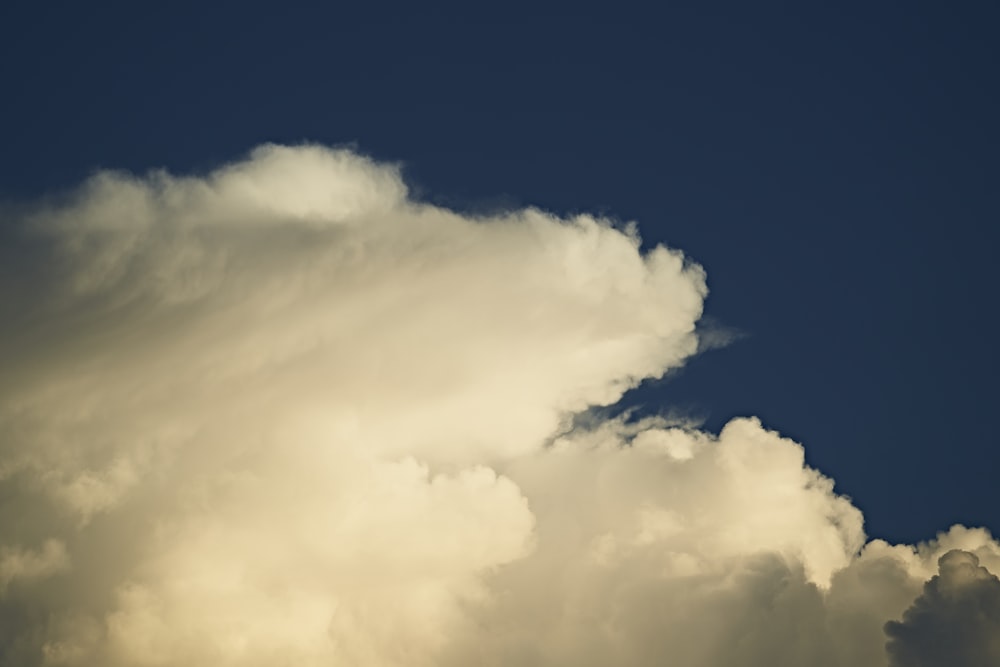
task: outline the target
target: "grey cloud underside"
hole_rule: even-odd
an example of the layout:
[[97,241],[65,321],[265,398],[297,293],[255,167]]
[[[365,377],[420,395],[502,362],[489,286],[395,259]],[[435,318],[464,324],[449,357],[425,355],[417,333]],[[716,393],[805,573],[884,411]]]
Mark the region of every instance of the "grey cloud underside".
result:
[[735,419],[718,436],[663,419],[575,418],[592,408],[613,403],[643,378],[660,377],[700,349],[723,343],[717,328],[697,329],[706,290],[702,269],[666,247],[642,253],[636,232],[587,215],[564,219],[532,209],[472,218],[410,200],[396,170],[350,152],[321,148],[264,146],[243,160],[201,177],[100,173],[70,196],[6,214],[30,258],[0,272],[0,360],[0,664],[85,666],[370,665],[772,665],[889,666],[922,664],[907,657],[923,626],[969,628],[960,645],[971,652],[995,626],[991,593],[927,597],[953,580],[944,570],[921,590],[945,552],[975,555],[979,570],[1000,571],[1000,547],[986,531],[958,526],[915,548],[865,540],[860,512],[834,491],[832,481],[804,465],[803,449],[751,419]]
[[890,621],[885,628],[890,639],[888,647],[891,667],[921,667],[946,664],[956,667],[984,667],[1000,664],[1000,579],[981,566],[975,553],[955,549],[945,554],[939,560],[940,571],[925,584],[922,593],[904,613],[901,621]]

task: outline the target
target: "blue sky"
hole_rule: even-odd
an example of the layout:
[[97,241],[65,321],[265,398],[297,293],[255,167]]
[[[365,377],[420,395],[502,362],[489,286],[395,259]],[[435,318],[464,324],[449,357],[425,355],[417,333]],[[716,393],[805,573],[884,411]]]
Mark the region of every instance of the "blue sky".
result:
[[347,145],[380,159],[402,162],[406,180],[421,198],[446,207],[482,213],[530,204],[559,213],[590,211],[639,222],[645,243],[678,247],[706,268],[711,291],[706,312],[716,324],[742,332],[740,340],[691,361],[685,369],[629,397],[651,410],[683,409],[717,429],[733,416],[750,415],[805,444],[808,461],[833,478],[865,514],[868,534],[893,540],[923,540],[955,522],[1000,528],[998,491],[996,296],[998,97],[996,85],[998,9],[991,3],[682,3],[631,11],[582,4],[567,12],[486,5],[457,12],[400,6],[361,11],[265,3],[47,5],[11,2],[0,9],[0,70],[2,74],[0,196],[16,202],[72,186],[97,168],[204,172],[266,141]]

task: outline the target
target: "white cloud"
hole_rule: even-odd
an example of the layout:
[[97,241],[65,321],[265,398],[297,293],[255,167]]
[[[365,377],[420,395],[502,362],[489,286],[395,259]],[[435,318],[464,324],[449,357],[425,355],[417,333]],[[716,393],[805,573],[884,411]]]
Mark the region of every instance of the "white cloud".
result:
[[659,247],[643,255],[634,232],[585,215],[566,220],[532,209],[474,219],[410,200],[396,170],[346,151],[265,146],[243,161],[202,177],[99,175],[62,203],[35,206],[12,222],[35,234],[39,271],[30,277],[34,298],[0,302],[0,317],[17,325],[0,331],[4,375],[0,379],[0,573],[9,590],[1,600],[0,661],[28,665],[380,665],[740,664],[887,665],[882,626],[910,605],[943,549],[962,548],[996,571],[1000,549],[987,533],[958,528],[917,549],[865,541],[860,513],[821,474],[805,466],[801,447],[748,419],[735,419],[717,436],[660,421],[597,420],[571,429],[572,415],[616,401],[628,387],[678,366],[700,346],[695,328],[706,292],[703,272],[679,253]]

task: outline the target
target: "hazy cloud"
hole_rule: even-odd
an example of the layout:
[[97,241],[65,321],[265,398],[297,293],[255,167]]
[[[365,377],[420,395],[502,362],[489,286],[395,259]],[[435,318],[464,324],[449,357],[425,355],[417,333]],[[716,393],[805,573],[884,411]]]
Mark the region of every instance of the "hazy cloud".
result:
[[661,376],[715,339],[698,341],[705,274],[679,252],[659,247],[643,254],[635,229],[584,215],[565,220],[532,208],[473,218],[411,200],[397,170],[344,150],[264,146],[244,160],[200,177],[101,173],[61,200],[30,205],[6,221],[24,235],[18,272],[1,270],[0,351],[0,663],[23,665],[457,665],[774,665],[888,665],[882,627],[909,607],[943,553],[961,548],[998,572],[1000,548],[987,532],[957,527],[916,548],[865,541],[861,515],[822,474],[805,466],[802,447],[750,419],[735,419],[716,436],[663,419],[579,418],[593,407],[611,404],[642,379]]
[[19,579],[30,579],[43,577],[68,569],[69,563],[64,545],[59,541],[50,538],[38,550],[29,550],[19,546],[0,548],[0,591],[4,590],[11,581]]

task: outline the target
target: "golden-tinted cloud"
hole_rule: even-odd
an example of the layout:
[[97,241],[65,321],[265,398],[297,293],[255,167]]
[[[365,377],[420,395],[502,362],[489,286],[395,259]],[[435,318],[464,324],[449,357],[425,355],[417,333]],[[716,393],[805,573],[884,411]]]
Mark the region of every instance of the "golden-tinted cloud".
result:
[[802,448],[750,419],[735,419],[717,436],[665,420],[575,419],[592,407],[611,404],[642,379],[661,376],[700,349],[695,328],[706,293],[704,271],[672,249],[641,251],[637,232],[588,215],[565,219],[530,209],[476,218],[413,201],[396,170],[353,153],[312,146],[264,146],[245,159],[202,177],[101,173],[60,201],[32,204],[9,219],[32,255],[3,277],[0,340],[0,663],[83,666],[470,665],[745,664],[886,665],[884,624],[907,609],[943,551],[961,547],[998,572],[1000,549],[986,532],[958,528],[919,548],[865,542],[861,515],[821,474],[805,466]]

